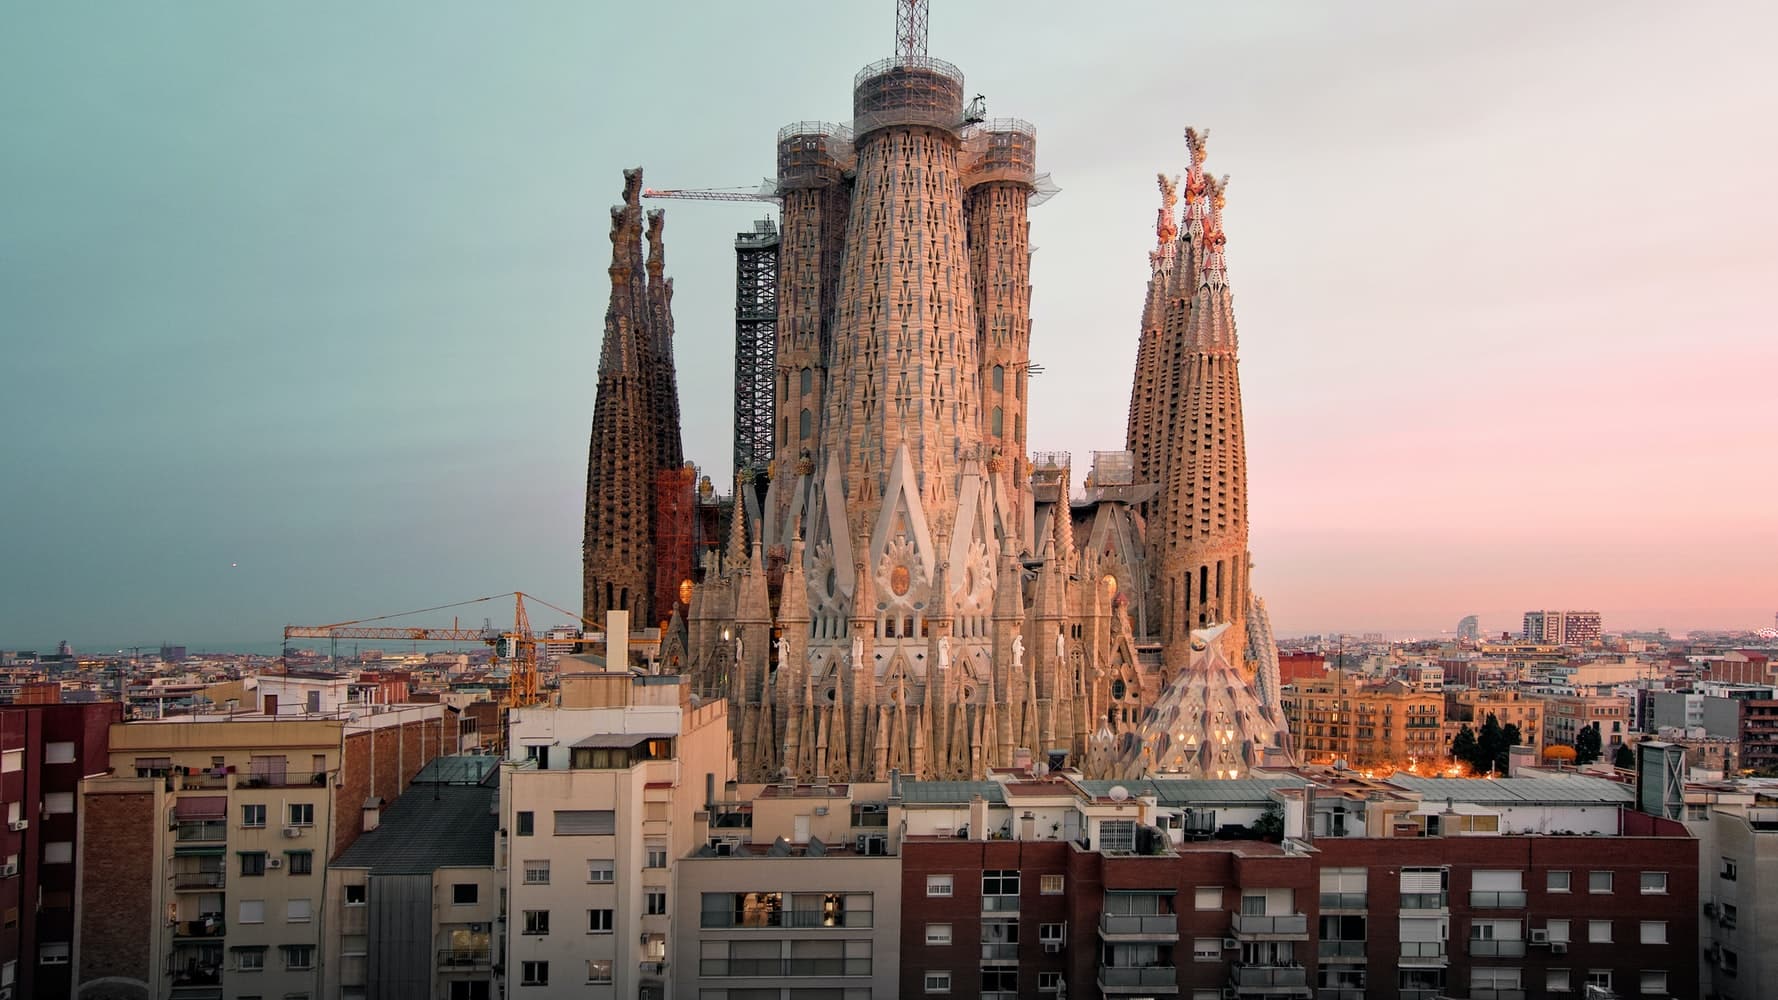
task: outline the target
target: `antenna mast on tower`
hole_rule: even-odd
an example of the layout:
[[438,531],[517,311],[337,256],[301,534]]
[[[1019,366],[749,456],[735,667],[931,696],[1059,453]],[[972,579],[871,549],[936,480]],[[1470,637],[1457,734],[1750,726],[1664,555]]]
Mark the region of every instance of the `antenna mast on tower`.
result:
[[927,56],[928,44],[928,11],[927,0],[898,0],[897,17],[897,56],[904,59]]

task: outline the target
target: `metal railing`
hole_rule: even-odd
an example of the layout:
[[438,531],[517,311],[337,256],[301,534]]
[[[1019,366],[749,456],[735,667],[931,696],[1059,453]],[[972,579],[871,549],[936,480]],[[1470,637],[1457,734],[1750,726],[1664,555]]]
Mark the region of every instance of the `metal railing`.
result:
[[1526,994],[1525,990],[1521,988],[1495,988],[1471,987],[1469,994],[1471,1000],[1525,1000]]
[[639,963],[639,974],[643,976],[660,976],[665,975],[667,966],[666,961],[643,961]]
[[871,974],[871,960],[867,958],[852,959],[840,958],[787,959],[777,958],[744,959],[739,958],[700,960],[699,975],[706,977],[748,977],[771,976],[803,977],[826,976],[867,976]]
[[180,821],[177,826],[176,840],[180,842],[207,841],[222,841],[227,839],[227,821],[222,819],[199,821]]
[[1502,908],[1521,909],[1527,906],[1527,894],[1523,891],[1471,891],[1469,895],[1469,903],[1472,908]]
[[442,969],[452,970],[471,969],[485,969],[491,967],[491,953],[489,948],[453,948],[438,951],[438,966]]
[[1367,1000],[1365,990],[1360,988],[1334,987],[1316,989],[1316,1000]]
[[1236,964],[1232,970],[1231,982],[1238,987],[1287,988],[1292,987],[1302,987],[1306,985],[1306,970],[1301,966],[1282,966],[1244,965]]
[[1500,939],[1471,939],[1469,943],[1469,955],[1481,957],[1523,957],[1526,953],[1526,942],[1522,940]]
[[1367,942],[1362,940],[1336,940],[1322,939],[1318,944],[1318,954],[1321,959],[1340,958],[1364,959],[1367,954]]
[[1400,900],[1400,910],[1438,910],[1446,908],[1448,904],[1448,893],[1443,892],[1435,893],[1402,893]]
[[746,929],[751,928],[816,928],[825,927],[848,928],[868,928],[873,926],[873,910],[828,912],[817,910],[813,911],[779,910],[760,913],[703,912],[700,917],[700,926],[706,928]]
[[1176,940],[1179,936],[1177,914],[1135,915],[1102,914],[1099,931],[1106,936],[1127,936],[1168,937]]
[[285,771],[281,772],[237,774],[237,788],[280,788],[303,787],[325,787],[328,783],[329,771]]
[[992,912],[1018,912],[1020,908],[1020,897],[1016,895],[984,895],[981,899],[981,911],[985,913]]
[[1259,934],[1304,935],[1308,934],[1307,915],[1299,914],[1265,915],[1236,914],[1233,918],[1233,928],[1236,934]]
[[1366,892],[1321,892],[1319,906],[1323,910],[1346,909],[1359,910],[1366,909],[1368,900]]
[[1101,966],[1098,971],[1098,981],[1101,987],[1157,987],[1177,985],[1177,969],[1173,966],[1168,965],[1159,966],[1131,967]]
[[1404,941],[1400,943],[1402,960],[1419,959],[1426,960],[1437,959],[1441,960],[1447,958],[1447,947],[1444,941]]
[[223,921],[219,919],[180,920],[174,927],[174,938],[219,938],[224,936],[225,930]]
[[175,891],[223,888],[226,883],[226,871],[195,871],[175,872],[173,878]]
[[981,960],[986,961],[1017,961],[1019,946],[1015,943],[983,943],[981,947]]

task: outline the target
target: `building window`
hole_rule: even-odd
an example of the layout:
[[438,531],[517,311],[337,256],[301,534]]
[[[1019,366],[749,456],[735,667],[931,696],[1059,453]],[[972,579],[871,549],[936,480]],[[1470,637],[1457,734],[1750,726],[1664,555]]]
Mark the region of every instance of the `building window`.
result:
[[1572,974],[1570,969],[1564,968],[1554,968],[1546,970],[1546,992],[1553,993],[1565,993],[1572,990]]
[[1020,872],[1016,870],[985,870],[982,877],[982,893],[983,897],[996,896],[1008,896],[1017,897],[1020,893]]
[[1065,940],[1065,923],[1044,923],[1039,925],[1039,942],[1047,946],[1054,945],[1059,947]]
[[523,935],[549,935],[549,910],[525,910],[522,914]]
[[357,883],[344,885],[344,903],[349,906],[356,905],[363,905],[367,902],[366,892],[368,886],[364,883]]
[[1551,893],[1570,893],[1571,872],[1566,870],[1552,870],[1547,873],[1546,882],[1546,890]]
[[[928,875],[926,882],[926,896],[931,897],[949,897],[953,895],[953,876],[948,875]],[[946,990],[948,993],[948,973],[944,973],[947,982]]]
[[1201,911],[1210,910],[1220,910],[1223,905],[1223,889],[1218,886],[1200,886],[1195,889],[1194,896],[1194,908]]
[[529,860],[524,863],[524,884],[531,885],[548,885],[550,880],[550,862],[546,860]]
[[312,851],[286,851],[287,870],[290,875],[307,875],[312,874]]
[[284,945],[280,947],[286,970],[307,970],[313,968],[315,948],[313,945]]
[[1017,967],[984,967],[981,971],[981,989],[983,993],[1000,993],[1013,994],[1017,992]]
[[1738,868],[1736,862],[1732,859],[1724,857],[1721,860],[1721,866],[1719,872],[1720,878],[1727,881],[1736,881]]
[[475,883],[454,883],[452,887],[452,899],[453,905],[472,905],[477,903],[479,899],[479,885]]
[[532,836],[534,832],[534,814],[530,811],[520,811],[515,814],[516,835],[527,837]]
[[645,903],[645,915],[664,915],[667,911],[667,895],[665,891],[651,890],[644,893]]
[[1725,948],[1720,952],[1720,968],[1727,976],[1736,976],[1738,972],[1738,954],[1732,950]]
[[1668,877],[1667,872],[1651,872],[1645,871],[1640,874],[1640,893],[1645,894],[1666,894]]
[[264,803],[241,805],[242,817],[241,824],[243,828],[265,828],[267,820],[267,808]]
[[264,900],[245,899],[240,901],[239,910],[239,922],[243,924],[260,924],[264,922]]
[[588,960],[587,967],[587,982],[594,984],[608,984],[612,982],[612,960],[606,959]]
[[614,911],[610,909],[589,909],[588,914],[588,932],[598,934],[609,933],[613,932],[613,919]]
[[949,946],[952,942],[952,925],[948,923],[927,923],[925,927],[925,941],[928,946]]
[[1667,933],[1667,921],[1642,921],[1640,925],[1640,935],[1639,944],[1668,944]]
[[1644,970],[1639,973],[1640,987],[1640,992],[1644,994],[1665,995],[1668,991],[1667,983],[1668,979],[1666,970]]
[[1609,871],[1590,871],[1589,876],[1589,894],[1610,894],[1613,890],[1613,873]]
[[1596,987],[1601,990],[1608,991],[1612,989],[1612,970],[1588,969],[1586,983],[1587,987]]
[[239,856],[240,868],[240,874],[245,877],[251,877],[264,876],[265,870],[266,852],[241,852]]
[[71,950],[69,942],[50,942],[40,945],[39,962],[43,965],[67,965],[70,961]]
[[644,867],[650,869],[663,869],[667,867],[668,850],[665,844],[648,844],[645,849],[645,858]]
[[255,972],[264,970],[264,948],[243,947],[236,951],[236,970],[242,972]]
[[522,961],[521,966],[521,986],[546,986],[549,982],[549,963],[545,961]]
[[951,992],[951,973],[947,971],[927,971],[924,976],[924,992],[928,994],[947,994]]
[[309,923],[312,915],[312,902],[309,898],[287,899],[286,910],[286,923]]
[[1566,919],[1551,919],[1546,922],[1546,928],[1549,940],[1553,942],[1570,942],[1570,921]]
[[45,794],[43,801],[45,814],[49,815],[70,814],[74,812],[74,797],[72,792],[50,792]]
[[1101,823],[1100,832],[1100,849],[1107,853],[1130,853],[1135,851],[1135,822],[1131,820],[1106,820]]
[[1044,895],[1062,895],[1065,890],[1065,875],[1049,875],[1040,876],[1040,892]]
[[1726,929],[1736,929],[1738,921],[1738,911],[1736,905],[1724,903],[1720,908],[1720,925]]
[[592,883],[614,883],[615,873],[614,861],[610,859],[589,859],[587,882]]
[[1038,988],[1039,992],[1050,993],[1060,992],[1062,977],[1061,972],[1041,972],[1037,973]]
[[1588,942],[1593,943],[1612,943],[1612,922],[1608,920],[1589,920],[1588,925]]
[[71,741],[48,742],[45,746],[45,764],[56,764],[73,763],[75,759],[75,744]]
[[310,803],[293,803],[288,805],[288,825],[295,827],[308,827],[314,825],[314,805]]
[[42,861],[47,864],[72,862],[73,846],[73,841],[51,841],[44,844]]
[[1193,961],[1198,962],[1220,962],[1222,957],[1222,942],[1220,938],[1194,938],[1192,947]]

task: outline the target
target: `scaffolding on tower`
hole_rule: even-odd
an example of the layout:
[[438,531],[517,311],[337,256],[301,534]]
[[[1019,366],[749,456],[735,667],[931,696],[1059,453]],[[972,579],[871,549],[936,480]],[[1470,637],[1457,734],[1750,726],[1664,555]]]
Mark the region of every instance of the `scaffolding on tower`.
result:
[[779,229],[771,218],[755,222],[753,229],[736,235],[735,378],[736,383],[733,436],[733,459],[735,470],[763,471],[772,463],[775,419],[778,261],[780,245]]

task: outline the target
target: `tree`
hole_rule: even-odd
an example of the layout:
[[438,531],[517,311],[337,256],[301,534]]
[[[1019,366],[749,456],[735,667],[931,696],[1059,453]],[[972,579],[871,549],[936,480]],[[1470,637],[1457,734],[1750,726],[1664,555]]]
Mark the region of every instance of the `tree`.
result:
[[1471,764],[1472,768],[1477,754],[1478,742],[1475,734],[1466,722],[1461,727],[1457,734],[1453,739],[1450,750],[1450,756],[1455,760]]
[[1573,744],[1576,754],[1576,765],[1585,765],[1599,760],[1603,752],[1603,743],[1598,722],[1581,728]]
[[1635,755],[1628,744],[1619,744],[1614,756],[1613,763],[1615,767],[1625,770],[1633,770],[1635,766]]
[[1504,773],[1506,761],[1506,746],[1502,729],[1495,714],[1489,712],[1477,737],[1476,759],[1471,764],[1479,771],[1491,770]]
[[1256,837],[1267,840],[1281,840],[1284,830],[1283,810],[1277,802],[1269,802],[1262,813],[1249,828]]

